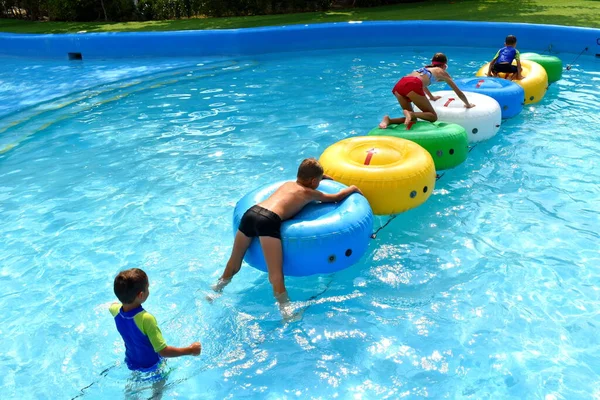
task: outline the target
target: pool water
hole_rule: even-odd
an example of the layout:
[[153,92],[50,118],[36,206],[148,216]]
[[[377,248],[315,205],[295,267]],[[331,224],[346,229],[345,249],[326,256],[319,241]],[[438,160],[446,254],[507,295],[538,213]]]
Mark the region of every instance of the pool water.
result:
[[[450,56],[449,73],[455,78],[471,76],[497,49],[443,48],[394,48],[295,53],[237,59],[151,59],[68,62],[3,59],[0,68],[0,298],[0,333],[5,339],[0,364],[2,398],[152,398],[151,384],[135,382],[123,362],[124,346],[108,310],[114,276],[122,269],[138,267],[149,273],[151,294],[144,307],[156,316],[168,344],[181,347],[199,339],[203,345],[202,356],[168,360],[170,370],[163,398],[202,399],[273,399],[488,398],[567,399],[600,397],[600,322],[599,187],[600,61],[584,56],[550,88],[544,100],[504,123],[497,136],[475,147],[464,164],[445,173],[425,205],[400,215],[379,233],[360,263],[337,274],[286,279],[291,299],[306,307],[302,321],[286,324],[281,321],[266,275],[246,265],[213,305],[204,296],[221,273],[232,246],[232,215],[235,202],[255,187],[280,179],[293,179],[301,159],[320,155],[326,147],[346,137],[366,134],[387,113],[398,116],[401,111],[390,91],[398,77],[423,64],[438,50]],[[560,55],[567,64],[573,55]],[[380,217],[376,228],[388,221]]]

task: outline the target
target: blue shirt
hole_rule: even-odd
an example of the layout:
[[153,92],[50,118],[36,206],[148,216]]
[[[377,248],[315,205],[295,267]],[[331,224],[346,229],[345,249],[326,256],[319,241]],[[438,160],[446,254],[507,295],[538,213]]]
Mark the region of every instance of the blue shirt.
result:
[[510,46],[506,46],[499,50],[494,58],[496,58],[495,64],[499,64],[503,63],[512,64],[513,60],[519,60],[520,56],[519,52],[515,48]]
[[126,312],[122,309],[121,304],[116,303],[111,305],[109,310],[114,317],[117,329],[125,342],[125,361],[129,369],[145,371],[150,370],[158,364],[162,358],[158,353],[168,346],[167,345],[158,326],[155,318],[149,313],[144,310],[141,306],[132,310]]

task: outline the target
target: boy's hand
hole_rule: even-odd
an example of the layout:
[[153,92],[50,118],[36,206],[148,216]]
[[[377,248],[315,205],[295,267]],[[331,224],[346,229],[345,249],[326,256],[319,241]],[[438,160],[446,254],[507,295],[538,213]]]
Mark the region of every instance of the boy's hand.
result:
[[364,195],[360,189],[354,185],[353,185],[350,187],[354,193],[358,193],[364,196]]
[[429,99],[432,101],[436,101],[442,98],[442,96],[433,96]]
[[200,355],[201,351],[201,344],[198,342],[193,342],[189,347],[190,355],[196,356]]
[[467,109],[475,107],[475,104],[467,103],[469,104],[465,104],[465,108],[467,108]]

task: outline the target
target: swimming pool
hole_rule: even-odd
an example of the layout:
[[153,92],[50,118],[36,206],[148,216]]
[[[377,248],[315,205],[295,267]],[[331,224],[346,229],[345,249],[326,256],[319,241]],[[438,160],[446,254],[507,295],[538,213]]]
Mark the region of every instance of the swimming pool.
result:
[[[0,363],[3,394],[11,398],[122,398],[129,374],[122,362],[123,345],[105,305],[113,301],[112,280],[119,269],[139,267],[149,272],[151,296],[144,306],[155,314],[169,345],[186,345],[197,339],[203,343],[202,357],[174,359],[164,398],[522,398],[569,399],[599,396],[598,308],[600,304],[598,238],[600,199],[596,126],[600,123],[600,64],[585,56],[549,90],[544,100],[504,123],[498,136],[475,147],[464,164],[446,173],[425,205],[401,215],[381,232],[359,264],[333,275],[286,279],[291,298],[310,306],[300,322],[283,326],[265,275],[246,266],[215,304],[204,302],[204,292],[218,277],[231,250],[231,217],[236,200],[260,184],[293,177],[300,159],[319,155],[327,146],[346,137],[367,133],[386,112],[400,112],[389,90],[399,76],[428,60],[438,47],[412,49],[352,49],[232,58],[142,59],[75,62],[4,59],[0,68],[1,124],[0,186],[1,334],[8,339]],[[449,72],[455,77],[471,77],[496,49],[454,48],[444,48],[450,59]],[[149,390],[141,387],[140,398],[149,398]]]

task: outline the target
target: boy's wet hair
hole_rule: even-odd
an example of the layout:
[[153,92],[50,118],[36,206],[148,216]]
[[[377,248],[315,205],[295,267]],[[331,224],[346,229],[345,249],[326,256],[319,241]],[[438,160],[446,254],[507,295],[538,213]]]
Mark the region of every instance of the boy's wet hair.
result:
[[324,173],[323,167],[321,165],[315,158],[307,158],[302,161],[298,169],[297,178],[304,181],[307,181],[312,179],[321,177]]
[[148,284],[148,279],[147,275],[143,270],[136,268],[121,271],[115,278],[114,283],[114,293],[121,303],[126,304],[132,304],[139,293],[145,291]]
[[517,38],[513,35],[508,35],[505,40],[505,44],[508,45],[515,45],[517,42]]

